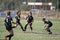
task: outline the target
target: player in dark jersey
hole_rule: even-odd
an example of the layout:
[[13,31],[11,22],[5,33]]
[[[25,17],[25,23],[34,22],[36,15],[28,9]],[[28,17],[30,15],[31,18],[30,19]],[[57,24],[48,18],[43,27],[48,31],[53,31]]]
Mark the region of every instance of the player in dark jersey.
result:
[[52,28],[52,24],[53,25],[51,21],[50,21],[45,18],[41,19],[43,20],[44,24],[48,24],[44,26],[44,29],[48,31],[46,32],[49,32],[49,34],[53,34],[52,33],[50,29],[51,26]]
[[5,40],[7,40],[8,37],[10,39],[8,40],[12,40],[11,39],[13,36],[14,35],[12,27],[12,23],[14,23],[12,17],[10,15],[11,12],[9,11],[8,10],[7,15],[4,21],[4,22],[6,29],[10,34],[5,36]]
[[33,31],[32,24],[34,19],[33,18],[32,13],[31,11],[27,17],[26,16],[27,21],[27,25],[26,23],[24,30],[26,31],[27,26],[29,25],[32,32],[32,29]]
[[15,28],[19,25],[20,25],[22,30],[24,31],[22,24],[20,22],[21,17],[20,19],[20,17],[21,13],[19,9],[16,14],[15,20],[16,18],[16,24],[14,28]]

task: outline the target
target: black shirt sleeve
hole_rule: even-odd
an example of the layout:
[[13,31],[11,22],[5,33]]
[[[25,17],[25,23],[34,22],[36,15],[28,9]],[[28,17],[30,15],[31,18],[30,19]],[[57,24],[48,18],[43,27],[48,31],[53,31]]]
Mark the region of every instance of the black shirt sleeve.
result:
[[13,21],[12,17],[11,16],[11,21]]

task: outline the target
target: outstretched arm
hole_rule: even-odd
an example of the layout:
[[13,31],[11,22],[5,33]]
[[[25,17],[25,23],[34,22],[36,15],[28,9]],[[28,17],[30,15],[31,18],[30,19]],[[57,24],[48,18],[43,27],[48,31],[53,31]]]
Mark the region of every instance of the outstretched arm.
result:
[[47,29],[48,25],[46,23],[44,26],[45,31]]
[[16,24],[13,20],[11,17],[11,23]]

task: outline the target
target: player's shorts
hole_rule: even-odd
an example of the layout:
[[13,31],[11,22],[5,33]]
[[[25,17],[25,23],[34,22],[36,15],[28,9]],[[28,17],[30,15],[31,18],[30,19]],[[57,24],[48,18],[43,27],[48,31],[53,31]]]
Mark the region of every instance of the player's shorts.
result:
[[49,25],[48,23],[48,27],[52,27],[53,24],[51,22]]
[[12,31],[12,25],[4,25],[6,26],[6,30],[10,31],[11,29]]
[[16,21],[16,24],[20,24],[20,21]]
[[28,21],[28,23],[31,23],[33,21]]

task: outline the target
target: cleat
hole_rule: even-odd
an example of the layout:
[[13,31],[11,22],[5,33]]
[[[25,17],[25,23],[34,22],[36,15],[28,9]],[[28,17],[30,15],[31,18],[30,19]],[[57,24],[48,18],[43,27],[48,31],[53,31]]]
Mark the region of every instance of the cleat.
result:
[[52,32],[48,33],[51,34],[52,34]]

